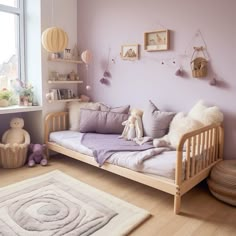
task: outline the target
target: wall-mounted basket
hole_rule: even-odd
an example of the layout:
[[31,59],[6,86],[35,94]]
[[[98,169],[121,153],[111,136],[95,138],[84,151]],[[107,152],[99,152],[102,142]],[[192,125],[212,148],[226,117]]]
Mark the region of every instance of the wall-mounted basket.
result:
[[[207,68],[208,62],[204,53],[204,48],[202,47],[194,47],[194,51],[191,60],[191,64],[192,76],[195,78],[199,78],[206,77],[207,75]],[[197,57],[197,54],[202,51],[203,57]]]

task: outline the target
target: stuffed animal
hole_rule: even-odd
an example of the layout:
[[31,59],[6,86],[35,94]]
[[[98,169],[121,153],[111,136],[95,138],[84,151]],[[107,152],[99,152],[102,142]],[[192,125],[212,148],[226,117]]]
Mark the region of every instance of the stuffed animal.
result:
[[142,116],[143,112],[140,110],[136,109],[132,109],[131,114],[128,119],[121,124],[125,126],[123,131],[121,135],[121,137],[127,140],[134,140],[135,138],[139,139],[143,137],[143,133]]
[[28,162],[28,166],[31,167],[35,166],[35,164],[41,164],[42,166],[46,166],[48,163],[46,156],[44,153],[44,150],[46,146],[45,144],[30,144],[29,147],[29,151],[31,154],[29,155]]
[[2,137],[2,143],[5,144],[15,145],[16,144],[29,144],[30,142],[30,137],[29,133],[25,130],[23,129],[24,125],[24,120],[21,118],[12,118],[10,122],[10,126],[11,128],[6,131],[5,132]]

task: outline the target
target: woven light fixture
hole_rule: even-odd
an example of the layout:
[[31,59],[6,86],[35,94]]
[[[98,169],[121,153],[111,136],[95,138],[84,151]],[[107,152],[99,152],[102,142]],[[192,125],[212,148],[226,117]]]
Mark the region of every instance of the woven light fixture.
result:
[[65,31],[60,28],[56,27],[52,27],[45,30],[42,35],[42,44],[43,46],[48,52],[55,53],[64,51],[68,44],[68,37]]
[[[42,34],[42,44],[43,46],[48,52],[53,53],[63,52],[66,47],[67,49],[68,43],[68,38],[67,34],[63,29],[56,27],[49,27],[51,28],[47,28]],[[52,0],[52,24],[53,26],[54,10],[54,0]]]

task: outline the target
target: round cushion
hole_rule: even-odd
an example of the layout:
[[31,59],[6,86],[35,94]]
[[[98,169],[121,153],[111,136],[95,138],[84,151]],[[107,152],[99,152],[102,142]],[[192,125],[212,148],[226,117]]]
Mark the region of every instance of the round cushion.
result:
[[236,160],[224,160],[226,161],[222,161],[217,164],[212,168],[210,176],[207,181],[209,188],[211,192],[216,198],[234,206],[236,206]]

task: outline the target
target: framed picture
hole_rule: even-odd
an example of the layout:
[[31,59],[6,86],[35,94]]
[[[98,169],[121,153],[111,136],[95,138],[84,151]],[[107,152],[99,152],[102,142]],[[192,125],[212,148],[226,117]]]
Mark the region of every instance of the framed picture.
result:
[[144,50],[149,51],[153,51],[168,50],[169,48],[169,30],[160,30],[156,31],[148,32],[144,33]]
[[121,58],[125,60],[137,60],[139,57],[139,46],[138,44],[134,44],[132,45],[122,45],[121,48]]

